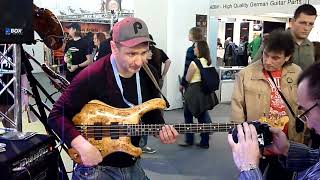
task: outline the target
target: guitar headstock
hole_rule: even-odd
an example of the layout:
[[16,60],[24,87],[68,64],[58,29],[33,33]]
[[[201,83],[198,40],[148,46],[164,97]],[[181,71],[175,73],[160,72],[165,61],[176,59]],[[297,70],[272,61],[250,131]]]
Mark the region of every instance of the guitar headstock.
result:
[[285,126],[289,121],[289,117],[287,116],[283,116],[280,118],[269,118],[269,119],[265,117],[261,117],[259,120],[259,122],[268,124],[269,126],[282,129],[283,130]]

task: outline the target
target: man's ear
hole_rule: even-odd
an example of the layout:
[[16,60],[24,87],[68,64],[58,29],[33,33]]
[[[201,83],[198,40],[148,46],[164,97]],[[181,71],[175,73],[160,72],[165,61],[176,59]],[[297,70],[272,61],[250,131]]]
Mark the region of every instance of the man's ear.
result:
[[115,42],[114,41],[110,41],[111,48],[112,52],[112,54],[117,54],[119,50]]

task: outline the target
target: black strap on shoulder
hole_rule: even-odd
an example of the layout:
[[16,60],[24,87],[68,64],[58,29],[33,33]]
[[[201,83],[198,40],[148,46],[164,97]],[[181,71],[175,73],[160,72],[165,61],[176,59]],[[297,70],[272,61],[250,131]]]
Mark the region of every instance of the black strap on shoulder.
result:
[[279,90],[277,86],[271,73],[269,72],[271,71],[267,71],[268,74],[276,88],[281,97],[287,106],[289,110],[293,116],[294,117],[296,117],[294,112],[292,108],[281,91]]
[[197,58],[195,58],[194,61],[199,69],[200,71],[204,68],[203,67],[199,59]]

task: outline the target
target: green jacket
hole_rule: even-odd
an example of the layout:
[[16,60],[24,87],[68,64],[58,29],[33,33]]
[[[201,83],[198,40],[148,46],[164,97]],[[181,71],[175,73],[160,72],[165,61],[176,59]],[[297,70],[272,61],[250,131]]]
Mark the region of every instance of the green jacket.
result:
[[248,45],[248,48],[251,58],[255,57],[256,54],[259,49],[259,48],[261,44],[261,37],[259,36],[257,37],[251,41]]
[[306,39],[299,45],[296,42],[295,47],[295,51],[293,57],[293,62],[299,66],[300,66],[302,70],[304,70],[309,66],[315,62],[314,54],[314,50],[313,43]]

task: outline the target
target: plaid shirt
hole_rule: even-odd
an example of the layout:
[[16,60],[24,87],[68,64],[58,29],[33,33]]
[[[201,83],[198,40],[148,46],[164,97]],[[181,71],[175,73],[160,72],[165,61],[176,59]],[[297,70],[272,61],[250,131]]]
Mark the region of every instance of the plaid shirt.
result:
[[[288,157],[280,157],[279,159],[285,168],[287,168],[291,170],[299,172],[296,177],[295,179],[300,180],[305,180],[309,179],[316,180],[320,179],[320,163],[319,159],[320,153],[320,149],[311,149],[305,145],[293,142],[290,142],[290,146],[288,154]],[[260,169],[253,169],[255,170],[245,171],[241,172],[239,177],[238,180],[262,180],[262,176],[260,171],[258,170]]]

